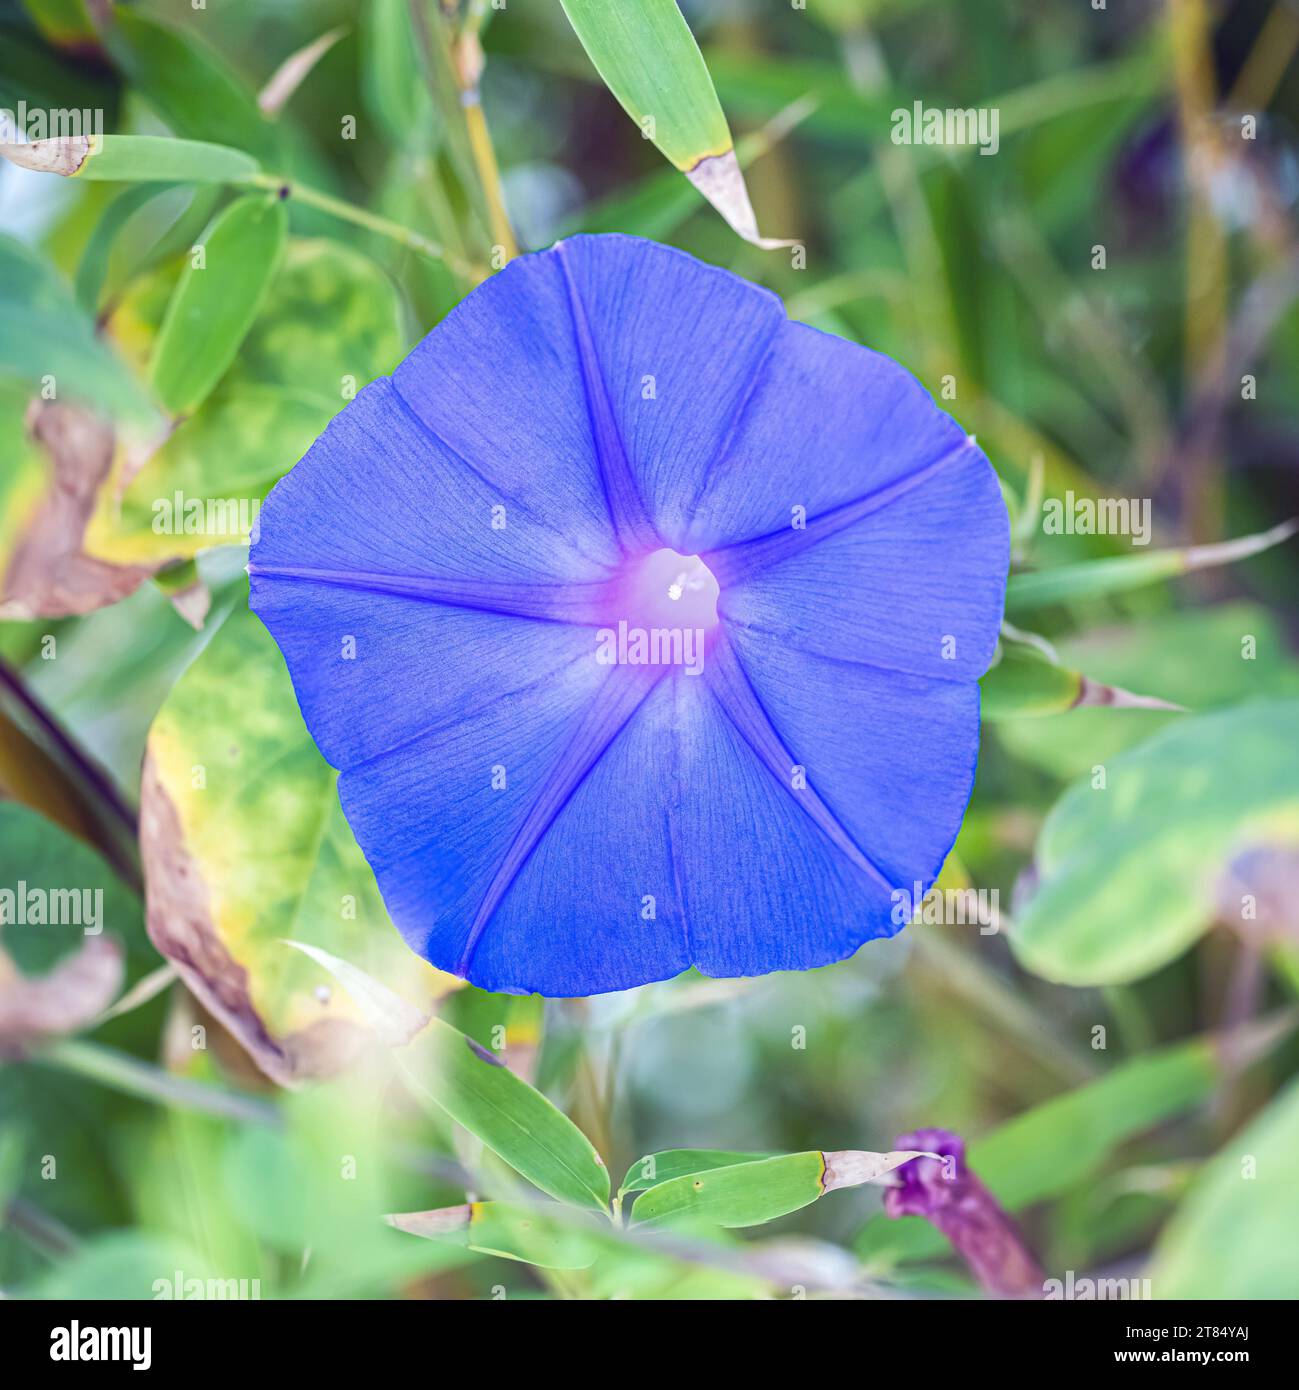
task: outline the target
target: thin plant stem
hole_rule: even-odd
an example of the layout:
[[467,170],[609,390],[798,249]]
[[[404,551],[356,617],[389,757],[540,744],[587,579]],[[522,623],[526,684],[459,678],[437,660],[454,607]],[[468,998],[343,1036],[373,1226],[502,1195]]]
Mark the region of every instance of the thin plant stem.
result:
[[260,173],[247,180],[249,186],[278,191],[281,197],[288,198],[375,233],[430,259],[440,261],[461,277],[475,284],[486,278],[489,272],[486,268],[469,263],[438,243],[413,230],[349,202],[302,184]]
[[174,1075],[156,1066],[98,1044],[72,1039],[66,1039],[31,1052],[30,1060],[107,1086],[122,1093],[167,1107],[175,1107],[248,1123],[274,1126],[279,1123],[279,1116],[274,1106],[258,1098],[218,1086]]
[[499,169],[477,86],[464,91],[462,100],[471,151],[486,200],[494,243],[503,248],[507,260],[518,256],[518,248],[505,206],[500,181]]

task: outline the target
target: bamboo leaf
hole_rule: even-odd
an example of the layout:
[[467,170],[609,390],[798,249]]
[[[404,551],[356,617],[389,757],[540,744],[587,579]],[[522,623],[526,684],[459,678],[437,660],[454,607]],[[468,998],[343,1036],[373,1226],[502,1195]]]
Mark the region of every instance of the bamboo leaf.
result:
[[983,718],[993,721],[1060,714],[1075,708],[1098,706],[1176,711],[1181,707],[1158,698],[1144,696],[1093,679],[1059,662],[1051,651],[1031,642],[1010,639],[1004,633],[994,664],[980,681]]
[[727,122],[699,47],[674,0],[642,0],[634,5],[621,0],[560,0],[571,25],[607,87],[642,131],[744,239],[767,249],[793,243],[761,237]]
[[147,136],[105,135],[79,171],[79,177],[97,181],[223,183],[239,184],[254,178],[260,171],[260,165],[251,155],[230,146],[199,141]]
[[207,231],[202,245],[203,263],[190,262],[179,281],[154,348],[150,371],[153,387],[166,409],[173,415],[190,415],[204,400],[233,361],[260,308],[278,266],[287,239],[288,217],[282,202],[254,193],[239,199],[222,212]]
[[258,105],[263,114],[273,118],[278,114],[318,63],[347,31],[344,25],[325,32],[315,40],[294,53],[282,63],[259,93]]
[[810,1204],[827,1192],[875,1181],[921,1154],[915,1150],[878,1153],[863,1151],[808,1151],[684,1174],[653,1186],[635,1201],[630,1221],[636,1226],[657,1226],[686,1222],[730,1228],[761,1224]]
[[106,31],[106,43],[114,59],[139,92],[178,136],[191,140],[221,142],[271,159],[276,153],[276,129],[264,118],[250,89],[217,52],[196,35],[193,24],[184,32],[120,5],[113,10],[113,21]]
[[556,1199],[577,1206],[606,1210],[611,1183],[605,1164],[585,1135],[541,1093],[516,1076],[495,1056],[437,1017],[412,1043],[394,1054],[406,1080],[415,1092],[432,1102],[534,1185]]
[[259,175],[260,165],[251,155],[225,145],[163,137],[108,134],[101,137],[67,136],[22,143],[0,144],[0,156],[25,169],[94,181],[145,182],[245,183]]
[[585,1231],[567,1211],[561,1219],[534,1208],[496,1201],[473,1203],[427,1211],[392,1214],[384,1219],[396,1229],[427,1239],[448,1241],[485,1254],[490,1254],[544,1268],[571,1270],[590,1268],[601,1252],[602,1244],[597,1233]]
[[[562,1202],[605,1211],[609,1200],[610,1179],[602,1159],[581,1130],[538,1091],[511,1072],[498,1057],[440,1018],[433,1017],[408,1045],[394,1047],[393,1058],[411,1090],[450,1117],[541,1190]],[[358,983],[357,970],[319,950],[311,955],[338,978],[375,1028],[387,1034],[398,1007],[375,982]]]
[[1220,543],[1103,559],[1012,576],[1007,584],[1006,612],[1044,607],[1051,604],[1091,599],[1128,591],[1194,571],[1228,564],[1258,554],[1292,537],[1299,529],[1299,521],[1288,520],[1265,532]]
[[644,1156],[631,1165],[619,1189],[619,1196],[645,1190],[663,1182],[709,1170],[762,1160],[774,1156],[770,1154],[696,1149],[677,1149],[658,1152]]
[[76,298],[83,311],[90,316],[96,315],[118,236],[138,212],[155,198],[169,191],[172,185],[164,183],[142,183],[121,190],[105,209],[79,263],[75,279]]

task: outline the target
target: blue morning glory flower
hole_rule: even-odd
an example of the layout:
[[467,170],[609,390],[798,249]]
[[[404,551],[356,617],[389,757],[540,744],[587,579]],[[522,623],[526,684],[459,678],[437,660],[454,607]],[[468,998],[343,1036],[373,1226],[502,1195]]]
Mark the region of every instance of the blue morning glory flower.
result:
[[487,989],[581,996],[670,977],[691,966],[722,978],[839,961],[910,918],[897,906],[930,886],[954,840],[971,790],[978,748],[979,687],[997,641],[1008,561],[1008,518],[986,457],[907,372],[886,357],[788,320],[774,295],[681,253],[634,237],[579,237],[513,263],[470,295],[392,374],[361,391],[267,499],[251,558],[252,604],[284,653],[308,728],[339,776],[340,801],[401,934],[426,959]]

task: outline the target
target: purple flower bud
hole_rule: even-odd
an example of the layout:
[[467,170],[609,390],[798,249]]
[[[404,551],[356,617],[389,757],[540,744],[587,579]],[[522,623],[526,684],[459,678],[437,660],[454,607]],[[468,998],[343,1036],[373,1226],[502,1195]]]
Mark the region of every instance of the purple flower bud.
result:
[[897,1185],[890,1187],[885,1196],[885,1213],[892,1219],[914,1214],[928,1220],[949,1240],[986,1292],[1003,1297],[1041,1297],[1044,1274],[1009,1216],[965,1162],[965,1143],[957,1134],[941,1129],[922,1129],[895,1139],[896,1150],[919,1150],[943,1155],[942,1159],[919,1157],[896,1171]]

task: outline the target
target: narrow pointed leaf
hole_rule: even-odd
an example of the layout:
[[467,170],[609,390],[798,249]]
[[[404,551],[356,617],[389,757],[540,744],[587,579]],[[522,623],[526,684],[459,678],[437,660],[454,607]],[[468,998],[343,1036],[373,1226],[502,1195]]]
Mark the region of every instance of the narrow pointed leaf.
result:
[[[587,1137],[541,1093],[515,1075],[498,1057],[441,1018],[432,1017],[407,1046],[394,1046],[393,1059],[413,1092],[445,1113],[541,1190],[560,1201],[576,1206],[606,1210],[611,1183],[606,1167]],[[388,1034],[401,1002],[363,973],[321,950],[309,953],[347,989],[376,1030]]]
[[605,1164],[581,1130],[540,1093],[509,1070],[500,1059],[438,1017],[409,1046],[393,1052],[406,1081],[416,1093],[437,1106],[529,1181],[557,1200],[577,1206],[604,1210],[609,1202],[610,1182]]
[[152,385],[165,408],[173,415],[189,415],[200,405],[232,362],[255,319],[278,266],[287,237],[288,219],[283,203],[254,193],[238,200],[222,212],[208,230],[202,244],[204,260],[200,267],[191,261],[179,281],[154,348],[151,366]]
[[448,1241],[473,1250],[545,1268],[576,1270],[589,1268],[600,1254],[602,1242],[575,1223],[571,1212],[561,1219],[533,1208],[495,1201],[469,1204],[420,1212],[400,1213],[387,1216],[385,1220],[396,1229],[428,1239]]
[[276,147],[276,129],[264,118],[249,87],[199,34],[200,24],[176,28],[119,5],[106,32],[106,43],[114,59],[138,91],[178,136],[188,139],[226,143],[264,157],[273,157]]
[[260,173],[259,162],[244,151],[217,143],[152,136],[105,135],[77,171],[79,177],[94,181],[145,182],[183,182],[213,184],[248,182]]
[[1219,543],[1116,557],[1012,576],[1007,584],[1006,612],[1042,607],[1050,604],[1089,599],[1125,592],[1201,569],[1232,563],[1259,553],[1292,537],[1299,528],[1299,522],[1286,521],[1262,533]]
[[646,1155],[631,1165],[619,1190],[619,1196],[640,1191],[680,1177],[769,1158],[772,1154],[696,1149],[676,1149]]
[[0,144],[0,157],[29,170],[104,182],[139,182],[246,183],[261,173],[258,161],[244,151],[219,143],[155,136],[108,134],[101,137],[63,136],[23,143]]
[[275,72],[259,94],[258,105],[263,114],[272,117],[276,116],[321,59],[347,31],[343,25],[328,31],[287,58]]
[[704,59],[675,0],[640,0],[632,5],[623,0],[560,0],[571,25],[610,92],[671,163],[685,175],[742,238],[766,248],[790,243],[761,238],[727,123]]
[[1176,710],[1181,707],[1160,699],[1139,695],[1117,686],[1106,685],[1060,663],[1031,643],[1003,639],[996,661],[980,682],[983,717],[991,721],[1058,714],[1074,708],[1097,706],[1167,710]]
[[653,1186],[636,1200],[630,1219],[635,1226],[659,1226],[684,1222],[724,1227],[745,1227],[761,1224],[810,1204],[827,1192],[875,1181],[920,1154],[912,1151],[874,1153],[863,1151],[808,1151],[690,1173]]

